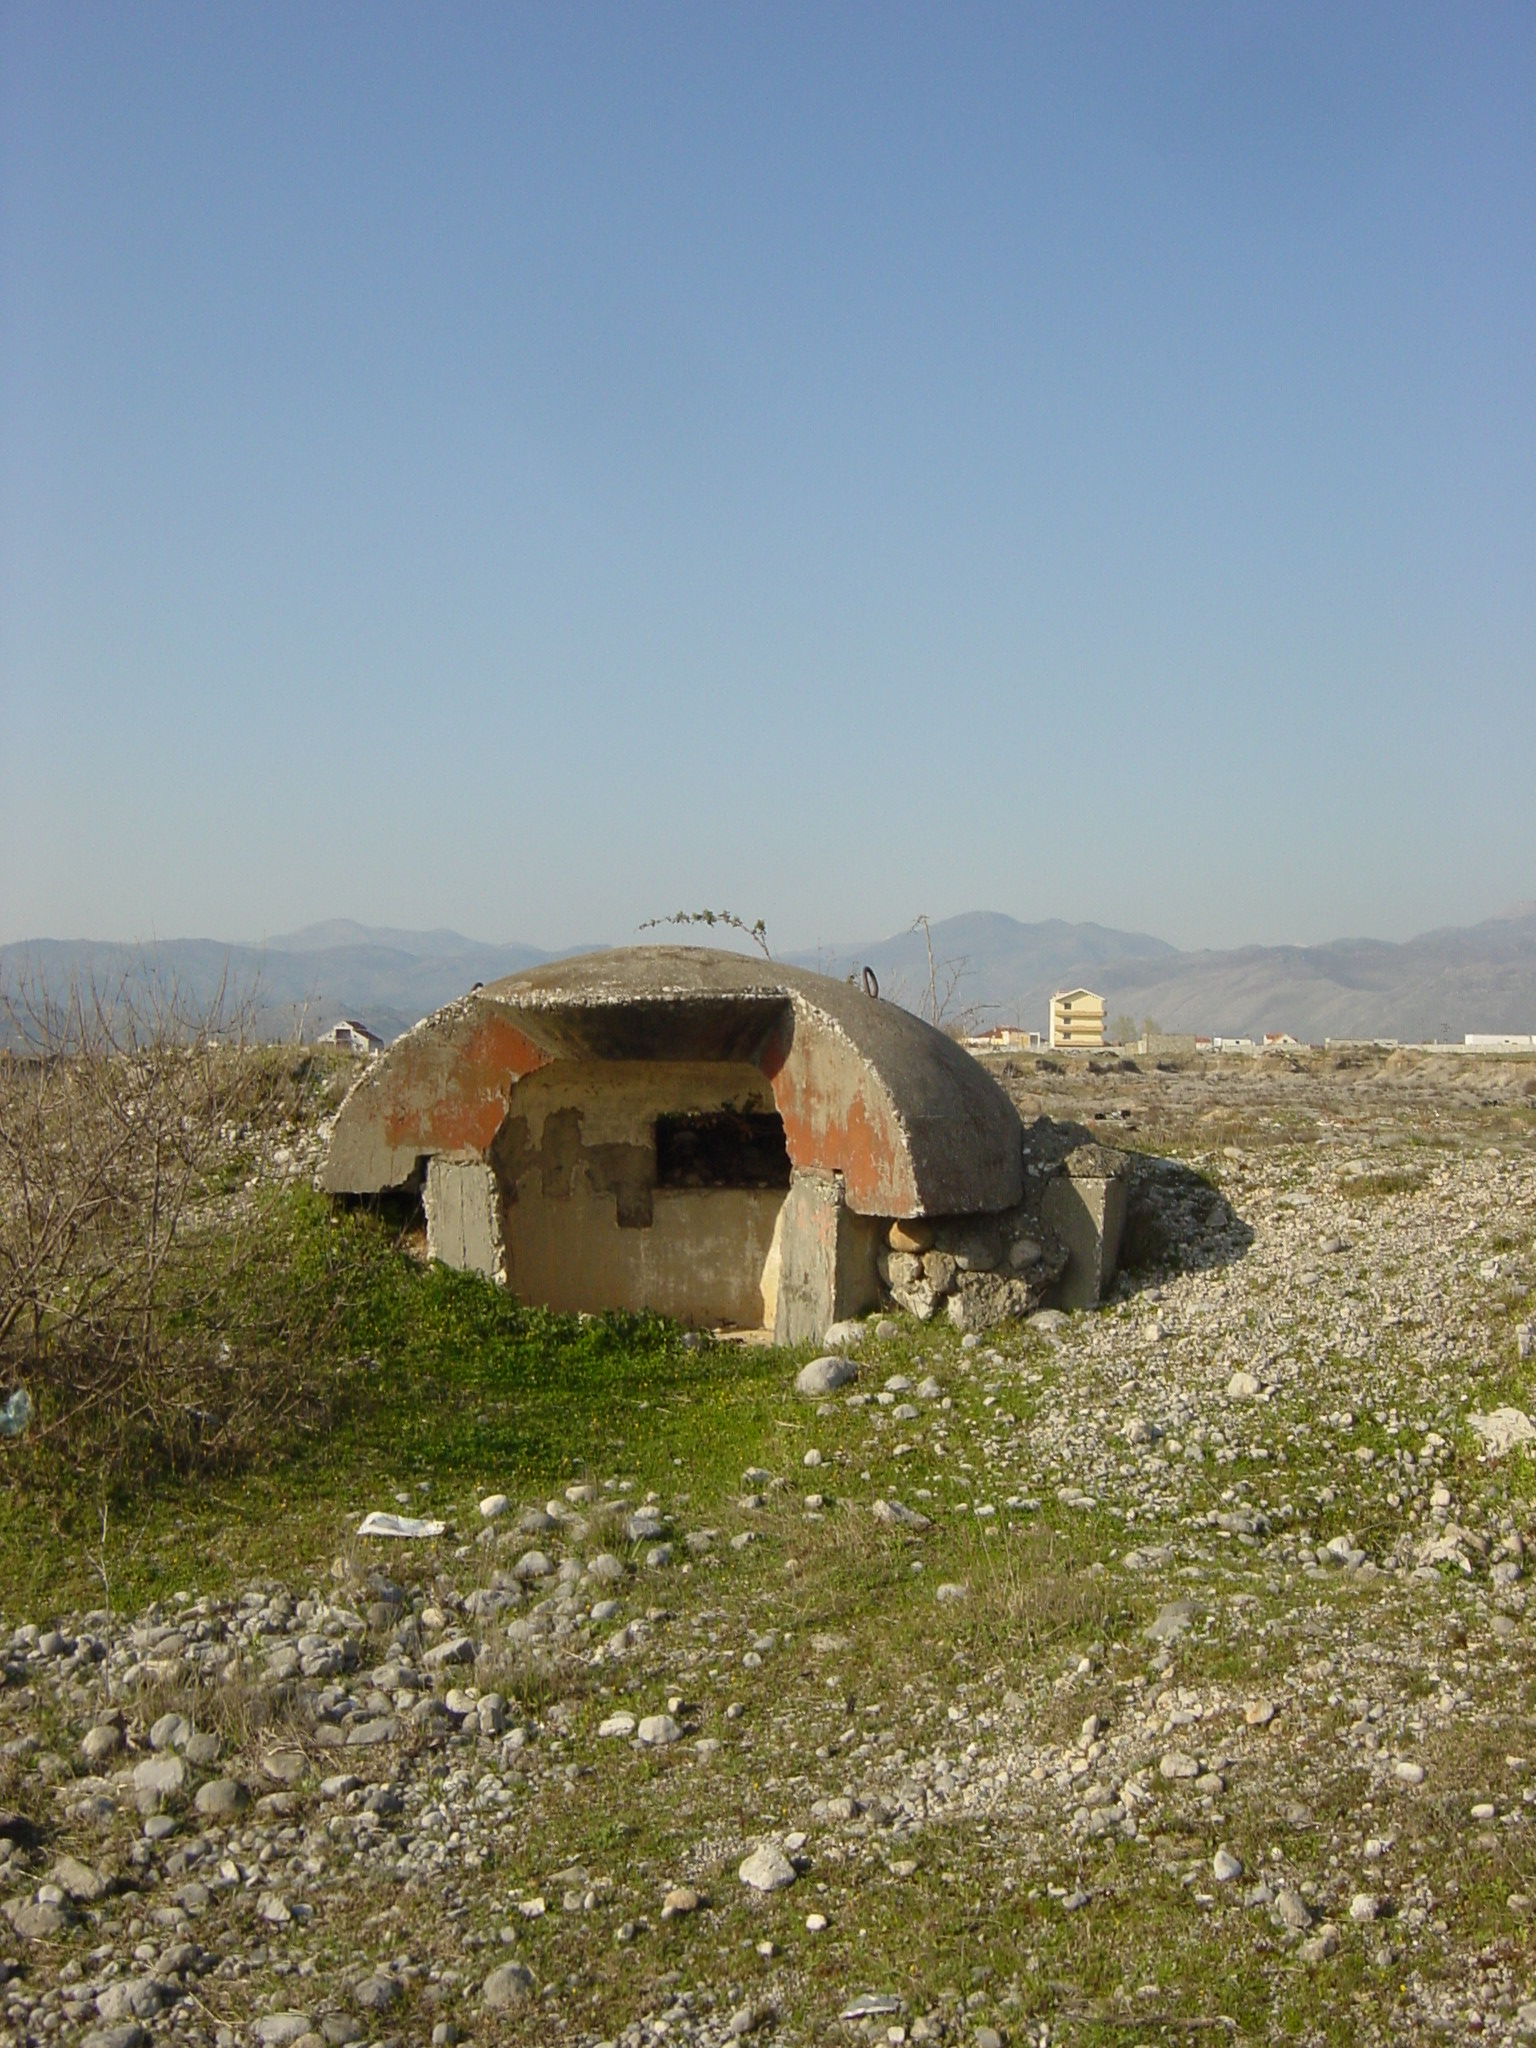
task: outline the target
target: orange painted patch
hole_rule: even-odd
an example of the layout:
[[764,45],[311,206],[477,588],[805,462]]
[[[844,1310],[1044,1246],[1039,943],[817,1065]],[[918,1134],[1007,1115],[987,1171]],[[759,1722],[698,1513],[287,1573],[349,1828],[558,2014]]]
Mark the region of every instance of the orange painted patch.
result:
[[871,1117],[862,1083],[845,1109],[837,1111],[815,1093],[807,1076],[797,1076],[794,1065],[786,1062],[772,1077],[776,1104],[783,1119],[790,1158],[797,1167],[842,1173],[849,1205],[858,1212],[877,1215],[909,1214],[915,1200],[903,1150],[890,1139],[883,1117]]
[[391,1078],[390,1099],[384,1110],[384,1129],[391,1148],[413,1146],[422,1151],[483,1151],[490,1145],[506,1114],[514,1082],[549,1063],[548,1057],[501,1014],[485,1009],[475,1018],[464,1037],[447,1046],[426,1038]]

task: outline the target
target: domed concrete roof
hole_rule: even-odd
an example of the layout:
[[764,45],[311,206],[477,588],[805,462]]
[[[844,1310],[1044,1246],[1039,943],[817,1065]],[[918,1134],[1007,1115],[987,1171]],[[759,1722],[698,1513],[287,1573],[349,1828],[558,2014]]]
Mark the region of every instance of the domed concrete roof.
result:
[[842,1173],[849,1208],[872,1216],[948,1215],[1011,1207],[1023,1193],[1019,1117],[1001,1089],[968,1053],[908,1011],[846,982],[733,953],[695,947],[649,946],[585,955],[508,976],[453,1003],[398,1040],[355,1085],[336,1124],[324,1179],[333,1192],[373,1192],[406,1183],[424,1154],[484,1155],[507,1115],[518,1079],[558,1061],[732,1061],[755,1065],[770,1082],[793,1166]]

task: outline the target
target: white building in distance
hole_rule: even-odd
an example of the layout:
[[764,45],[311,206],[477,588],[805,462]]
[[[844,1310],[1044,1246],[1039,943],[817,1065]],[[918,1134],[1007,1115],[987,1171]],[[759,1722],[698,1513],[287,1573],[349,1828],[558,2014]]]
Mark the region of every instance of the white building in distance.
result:
[[335,1046],[340,1049],[361,1054],[370,1054],[382,1049],[383,1039],[357,1020],[342,1019],[317,1037],[316,1044]]

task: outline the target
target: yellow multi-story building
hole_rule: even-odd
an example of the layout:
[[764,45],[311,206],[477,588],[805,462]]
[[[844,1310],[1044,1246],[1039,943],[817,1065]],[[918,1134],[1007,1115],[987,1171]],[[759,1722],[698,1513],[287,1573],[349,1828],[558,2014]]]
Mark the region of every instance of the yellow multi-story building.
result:
[[1049,1042],[1052,1049],[1101,1049],[1105,1043],[1106,1004],[1103,997],[1085,988],[1054,993],[1050,1008]]

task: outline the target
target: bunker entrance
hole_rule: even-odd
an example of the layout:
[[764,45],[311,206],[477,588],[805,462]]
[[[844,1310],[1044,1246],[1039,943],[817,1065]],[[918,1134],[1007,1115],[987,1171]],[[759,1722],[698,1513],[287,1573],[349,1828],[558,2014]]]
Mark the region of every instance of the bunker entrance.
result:
[[783,1120],[777,1113],[752,1113],[722,1110],[659,1115],[655,1125],[656,1187],[678,1189],[788,1189],[792,1175]]

